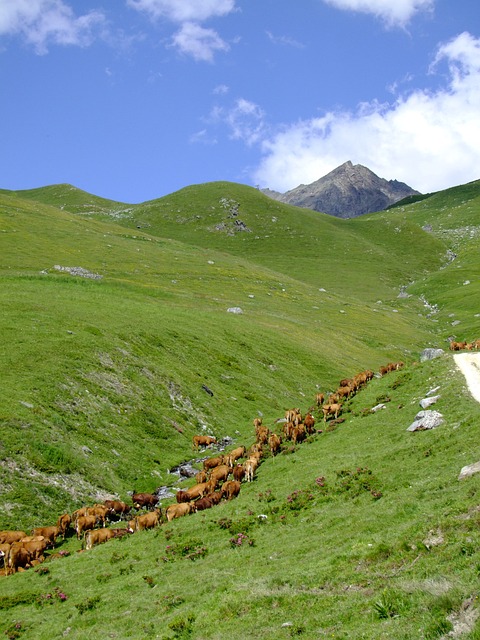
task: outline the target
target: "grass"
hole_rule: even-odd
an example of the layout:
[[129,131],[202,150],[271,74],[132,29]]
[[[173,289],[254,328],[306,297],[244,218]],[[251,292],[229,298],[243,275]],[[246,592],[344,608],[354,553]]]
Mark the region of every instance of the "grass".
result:
[[[204,431],[248,446],[254,441],[252,418],[260,414],[271,428],[289,406],[312,407],[316,391],[332,391],[342,377],[402,359],[406,368],[375,379],[343,408],[344,422],[328,429],[317,414],[319,434],[261,464],[254,482],[244,485],[237,500],[82,553],[75,537],[58,544],[69,555],[0,581],[1,630],[7,637],[134,638],[338,638],[399,639],[440,638],[452,630],[456,614],[478,595],[478,514],[479,478],[457,481],[461,466],[478,460],[476,428],[480,415],[449,355],[419,364],[419,352],[426,346],[446,346],[450,335],[472,339],[480,336],[477,302],[478,237],[473,228],[478,209],[478,184],[471,184],[354,220],[338,220],[271,201],[255,190],[226,182],[195,186],[142,206],[111,203],[62,184],[27,192],[0,192],[0,334],[3,392],[0,396],[0,528],[30,528],[55,522],[59,514],[114,494],[126,499],[133,488],[150,491],[163,484],[186,487],[167,470],[192,456],[191,436]],[[445,416],[444,425],[430,432],[407,433],[424,395],[438,385],[440,397],[435,407]],[[85,268],[102,279],[75,277],[54,265]],[[472,621],[466,640],[480,637],[479,624]],[[233,232],[238,217],[252,232]],[[241,306],[241,316],[226,312],[232,306]],[[457,254],[452,263],[446,260],[447,249]],[[401,286],[411,297],[397,298]],[[380,401],[386,409],[369,412]]]

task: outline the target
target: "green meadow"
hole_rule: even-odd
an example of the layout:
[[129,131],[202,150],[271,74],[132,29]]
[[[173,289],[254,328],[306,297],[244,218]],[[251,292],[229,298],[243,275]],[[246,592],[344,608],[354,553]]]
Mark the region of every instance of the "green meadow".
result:
[[[168,472],[174,465],[201,457],[192,451],[192,436],[203,432],[249,446],[255,441],[253,418],[262,415],[264,424],[280,433],[286,408],[312,409],[316,392],[334,392],[341,378],[401,360],[404,368],[374,379],[343,407],[341,423],[325,424],[315,408],[318,432],[296,447],[286,442],[278,457],[265,456],[253,482],[244,484],[237,500],[84,552],[74,535],[56,545],[65,557],[51,558],[37,568],[0,579],[0,631],[10,638],[112,638],[273,639],[290,637],[413,640],[443,638],[478,639],[479,515],[479,476],[458,480],[461,467],[479,461],[478,433],[480,406],[472,399],[448,349],[449,340],[480,339],[480,181],[464,185],[349,221],[278,203],[251,187],[224,182],[190,186],[160,199],[135,205],[108,201],[65,184],[18,192],[0,190],[0,381],[0,529],[29,529],[55,523],[59,515],[113,496],[128,501],[131,490],[151,492],[164,485],[176,490],[194,484]],[[444,423],[433,431],[407,432],[426,394],[436,387]],[[422,350],[442,347],[446,354],[432,361],[419,361]]]

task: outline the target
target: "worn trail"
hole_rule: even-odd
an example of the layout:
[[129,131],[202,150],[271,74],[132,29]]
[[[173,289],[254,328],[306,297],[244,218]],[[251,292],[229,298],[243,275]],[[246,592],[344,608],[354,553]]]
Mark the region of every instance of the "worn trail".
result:
[[465,377],[468,388],[472,396],[476,401],[480,402],[480,353],[462,353],[454,355],[455,363]]

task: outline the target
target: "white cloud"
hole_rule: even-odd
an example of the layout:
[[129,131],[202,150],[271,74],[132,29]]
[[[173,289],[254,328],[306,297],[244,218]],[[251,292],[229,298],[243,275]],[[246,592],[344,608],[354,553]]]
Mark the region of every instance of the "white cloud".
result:
[[99,11],[91,11],[81,16],[77,17],[70,6],[61,0],[0,0],[0,35],[21,35],[30,44],[34,46],[37,53],[42,54],[47,53],[49,44],[86,46],[90,44],[93,38],[94,29],[105,22],[104,14]]
[[230,47],[218,34],[215,30],[202,27],[200,23],[212,18],[225,16],[235,10],[235,0],[127,0],[127,6],[147,14],[152,20],[158,20],[162,18],[181,25],[179,30],[175,33],[172,39],[172,45],[182,53],[191,56],[198,61],[213,61],[214,53],[218,51],[227,51]]
[[217,32],[212,29],[205,28],[193,22],[185,22],[177,32],[172,36],[172,43],[181,53],[192,56],[196,61],[213,61],[215,51],[225,51],[229,49],[229,45],[221,39]]
[[302,43],[289,36],[276,36],[271,32],[267,30],[266,34],[268,38],[272,44],[277,44],[289,46],[302,49],[306,46],[302,44]]
[[208,119],[209,124],[223,124],[229,129],[229,137],[234,140],[238,140],[243,142],[248,146],[258,143],[265,138],[266,132],[265,112],[256,104],[243,98],[238,98],[231,107],[227,107],[215,106],[212,110]]
[[224,84],[220,84],[214,88],[213,93],[215,95],[224,95],[228,93],[229,92],[229,88],[228,86]]
[[199,22],[206,20],[213,17],[222,16],[226,15],[235,9],[235,0],[127,0],[127,5],[135,9],[146,13],[154,19],[166,18],[174,22],[188,22],[192,21]]
[[436,91],[416,90],[398,99],[392,104],[380,104],[374,101],[359,105],[355,112],[333,111],[321,117],[302,121],[286,126],[273,137],[262,142],[264,157],[253,177],[254,182],[283,192],[300,184],[315,181],[347,160],[365,165],[384,178],[400,180],[423,192],[434,191],[480,178],[480,41],[466,32],[439,47],[431,72],[437,72],[442,63],[447,62],[448,73],[445,85]]
[[339,9],[371,14],[383,20],[390,26],[405,26],[418,11],[429,11],[433,10],[434,0],[324,0],[324,2]]

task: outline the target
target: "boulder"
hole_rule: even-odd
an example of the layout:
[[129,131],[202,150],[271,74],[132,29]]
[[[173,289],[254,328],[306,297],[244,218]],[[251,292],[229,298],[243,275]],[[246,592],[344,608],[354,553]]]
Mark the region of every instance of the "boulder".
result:
[[412,431],[410,432],[433,429],[437,427],[443,423],[443,415],[437,411],[431,410],[425,410],[419,412],[415,417],[414,422],[408,427],[407,431]]
[[439,398],[442,397],[439,395],[435,395],[437,396],[427,397],[421,400],[419,404],[423,408],[421,409],[426,409],[430,406],[436,403]]
[[440,357],[445,353],[443,349],[427,348],[428,349],[424,349],[420,355],[420,362],[422,362]]
[[460,480],[473,475],[479,472],[480,472],[480,461],[470,465],[464,466],[461,470],[458,479]]

